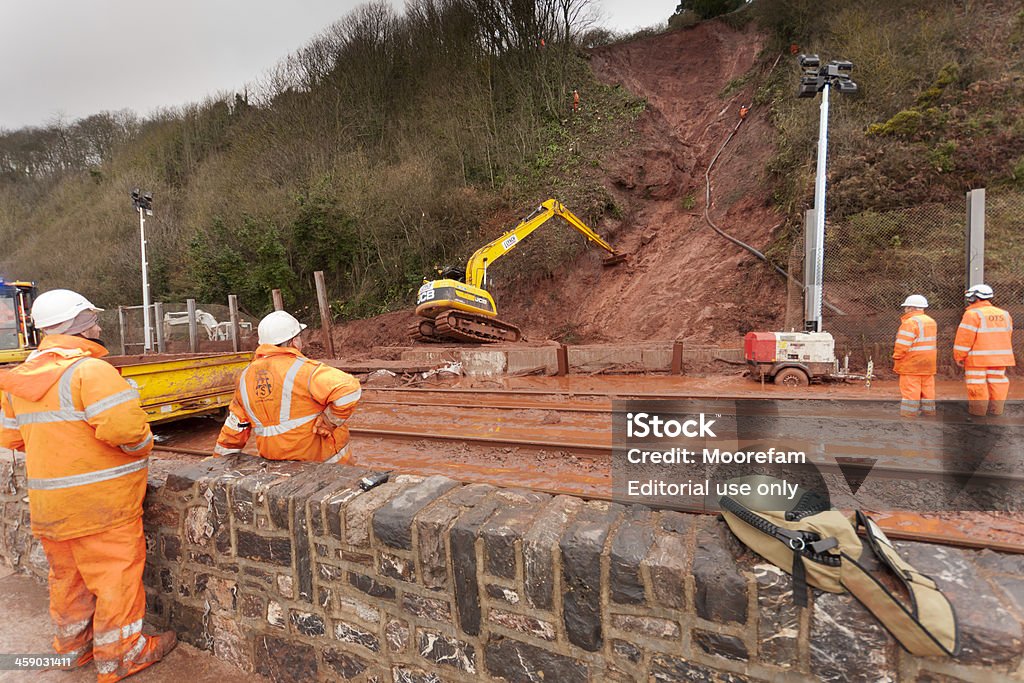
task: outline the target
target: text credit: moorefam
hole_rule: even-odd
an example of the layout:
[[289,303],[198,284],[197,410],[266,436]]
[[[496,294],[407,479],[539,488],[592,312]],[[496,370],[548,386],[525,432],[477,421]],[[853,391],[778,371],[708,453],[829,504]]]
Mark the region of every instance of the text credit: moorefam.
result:
[[[729,451],[716,448],[703,448],[700,452],[674,446],[665,450],[645,450],[631,447],[626,453],[628,462],[632,464],[713,464],[806,464],[806,455],[805,451],[778,450],[773,447],[766,450],[750,451]],[[702,413],[692,418],[683,420],[669,419],[643,412],[627,413],[626,432],[628,438],[718,438],[712,428],[716,422]]]

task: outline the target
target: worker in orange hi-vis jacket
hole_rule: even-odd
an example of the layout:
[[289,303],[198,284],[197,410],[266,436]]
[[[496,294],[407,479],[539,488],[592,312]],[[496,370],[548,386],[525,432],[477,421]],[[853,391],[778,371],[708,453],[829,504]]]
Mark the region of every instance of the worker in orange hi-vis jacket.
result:
[[909,295],[902,305],[905,311],[896,337],[893,354],[894,370],[899,376],[899,384],[902,398],[900,409],[900,417],[934,416],[936,411],[935,398],[935,377],[937,362],[937,326],[935,321],[923,312],[928,306],[928,301],[923,295]]
[[964,368],[968,402],[968,411],[971,415],[982,416],[988,414],[1001,415],[1009,389],[1009,380],[1006,375],[1006,368],[1015,365],[1012,343],[1012,319],[1008,312],[993,305],[994,292],[990,286],[982,284],[970,287],[965,293],[967,307],[957,331],[953,351],[954,360]]
[[215,455],[225,455],[240,451],[254,432],[259,456],[274,460],[294,460],[350,464],[354,463],[349,446],[349,433],[345,423],[352,414],[360,398],[361,390],[358,380],[346,373],[303,356],[300,332],[306,327],[285,311],[276,311],[263,318],[258,327],[259,346],[252,363],[243,371],[215,448]]
[[142,521],[142,504],[147,484],[147,462],[154,440],[138,395],[111,365],[101,359],[108,351],[95,340],[100,334],[96,308],[83,296],[69,290],[54,290],[41,294],[32,306],[32,318],[46,336],[24,363],[0,377],[0,452],[24,451],[32,533],[40,539],[49,564],[50,614],[56,626],[55,651],[68,659],[63,669],[77,668],[95,660],[99,683],[120,681],[158,661],[177,645],[174,632],[144,636],[145,596],[142,577],[147,553]]

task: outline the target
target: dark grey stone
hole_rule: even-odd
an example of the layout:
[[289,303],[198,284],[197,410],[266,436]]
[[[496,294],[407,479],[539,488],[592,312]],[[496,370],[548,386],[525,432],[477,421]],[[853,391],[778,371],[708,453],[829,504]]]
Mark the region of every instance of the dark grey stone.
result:
[[480,528],[497,509],[500,503],[497,499],[488,498],[475,507],[461,515],[449,531],[449,540],[452,557],[456,606],[461,630],[470,635],[479,635],[481,615],[475,542]]
[[522,547],[523,554],[525,591],[528,603],[535,608],[551,611],[554,607],[554,551],[569,522],[582,507],[584,502],[578,498],[561,495],[556,497],[539,512],[534,524],[524,537]]
[[170,561],[178,561],[181,557],[181,541],[180,537],[167,535],[161,537],[163,548],[163,554],[164,558]]
[[654,530],[651,520],[652,514],[650,509],[637,506],[632,506],[613,537],[610,549],[610,564],[609,579],[611,600],[621,604],[642,604],[646,598],[644,585],[640,570],[642,560],[647,556],[654,543]]
[[[896,542],[896,547],[903,558],[921,573],[931,576],[953,606],[957,617],[960,634],[961,651],[957,661],[964,664],[1005,664],[1018,658],[1024,649],[1024,636],[1020,624],[1007,607],[1006,602],[999,599],[971,559],[973,553],[952,547],[910,542]],[[982,556],[991,564],[994,560],[993,555]],[[1008,566],[1000,562],[1000,566]]]
[[348,572],[348,580],[351,585],[363,592],[373,597],[389,599],[394,599],[396,593],[394,587],[379,582],[368,576],[352,572]]
[[412,527],[415,516],[422,510],[448,491],[458,486],[458,482],[441,476],[432,476],[406,489],[376,510],[373,516],[373,530],[377,540],[390,547],[405,550],[412,550]]
[[739,571],[727,544],[728,539],[723,536],[729,533],[723,524],[706,524],[698,529],[692,570],[695,584],[695,605],[698,616],[708,620],[723,623],[745,623],[748,617],[747,608],[748,597],[746,580]]
[[501,510],[496,514],[482,527],[480,532],[484,548],[485,569],[488,574],[508,579],[514,579],[516,575],[516,542],[521,540],[531,525],[537,513],[536,508],[514,507]]
[[747,648],[743,641],[734,636],[699,630],[695,629],[692,634],[692,641],[708,654],[740,661],[746,661],[750,658]]
[[392,679],[393,683],[445,683],[442,679],[435,674],[423,670],[418,668],[404,666],[392,666]]
[[563,683],[587,683],[589,679],[589,670],[585,664],[573,658],[551,652],[520,641],[508,638],[492,637],[484,647],[484,658],[487,671],[493,676],[501,677],[510,683],[535,683],[539,680]]
[[416,581],[415,563],[413,559],[407,558],[381,551],[379,558],[379,565],[378,569],[381,576],[411,583]]
[[602,643],[601,606],[601,555],[612,526],[624,509],[622,505],[589,503],[577,516],[575,521],[566,529],[559,543],[562,559],[563,603],[563,619],[569,641],[587,651],[597,651]]
[[262,562],[274,565],[290,567],[292,563],[292,547],[291,540],[287,538],[275,538],[265,537],[252,532],[236,530],[237,553],[239,557]]
[[277,683],[303,683],[317,679],[318,670],[316,652],[312,646],[266,635],[257,637],[256,644],[255,661],[256,673],[270,678]]

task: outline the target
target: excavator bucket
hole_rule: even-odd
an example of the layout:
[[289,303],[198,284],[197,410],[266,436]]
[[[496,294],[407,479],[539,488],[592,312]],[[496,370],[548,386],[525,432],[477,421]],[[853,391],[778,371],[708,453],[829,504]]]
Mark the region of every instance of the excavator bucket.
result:
[[604,258],[602,264],[604,267],[608,267],[616,265],[625,262],[627,258],[627,255],[622,253],[614,253],[609,256]]

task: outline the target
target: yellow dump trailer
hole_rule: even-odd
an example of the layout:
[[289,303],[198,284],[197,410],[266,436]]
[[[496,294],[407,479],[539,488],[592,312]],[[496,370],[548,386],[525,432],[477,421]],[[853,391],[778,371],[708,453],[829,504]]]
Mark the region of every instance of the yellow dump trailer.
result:
[[254,353],[248,352],[205,354],[166,354],[142,356],[116,356],[107,358],[130,384],[139,391],[142,405],[152,424],[214,412],[229,405],[232,399],[239,375],[252,359]]

